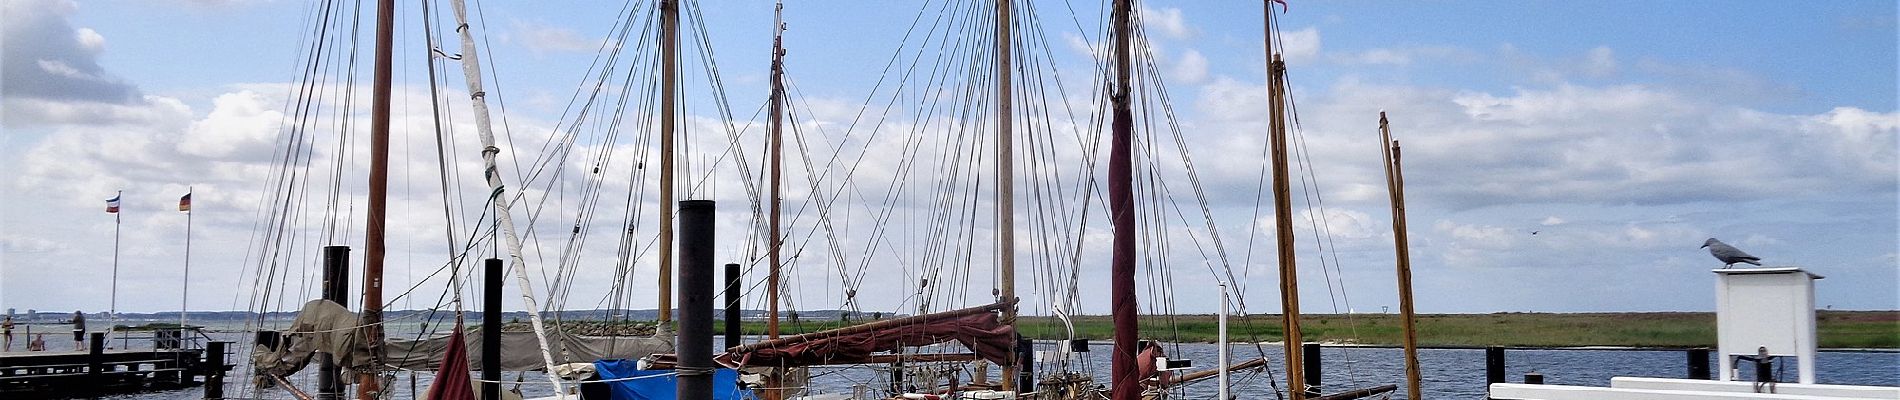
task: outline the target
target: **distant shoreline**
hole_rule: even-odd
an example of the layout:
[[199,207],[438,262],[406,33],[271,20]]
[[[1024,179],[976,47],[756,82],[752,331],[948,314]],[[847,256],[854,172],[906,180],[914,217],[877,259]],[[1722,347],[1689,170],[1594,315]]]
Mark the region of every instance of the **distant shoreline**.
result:
[[[1673,349],[1715,346],[1715,315],[1711,312],[1646,312],[1612,313],[1570,313],[1419,314],[1418,320],[1420,346],[1431,348],[1476,348],[1496,346],[1530,348],[1582,348]],[[1886,351],[1900,349],[1900,311],[1822,311],[1817,312],[1819,347],[1832,351]],[[1304,340],[1346,346],[1388,347],[1400,344],[1397,314],[1311,314],[1301,317]],[[1165,316],[1147,315],[1140,317],[1144,337],[1173,342],[1213,342],[1217,336],[1215,315],[1198,314]],[[1277,313],[1231,317],[1230,340],[1237,342],[1269,342],[1282,337]],[[802,334],[845,326],[844,313],[833,310],[799,312],[798,324],[784,318],[782,334]],[[1040,340],[1068,339],[1068,330],[1056,317],[1022,316],[1016,324],[1025,337]],[[1077,339],[1108,340],[1113,332],[1109,316],[1072,316]],[[187,318],[195,325],[227,325],[255,319],[258,315],[246,312],[192,313]],[[175,313],[123,314],[119,324],[136,325],[142,322],[176,322]],[[651,330],[651,310],[621,311],[630,321],[623,330],[631,333],[645,320],[645,329]],[[604,310],[562,312],[563,318],[574,321],[606,319]],[[17,324],[47,325],[71,314],[41,313],[47,320],[16,319]],[[393,323],[399,318],[420,321],[425,311],[392,311],[386,317]],[[757,318],[748,318],[743,324],[746,334],[763,334],[765,324]],[[890,314],[850,313],[852,323],[871,321],[873,316],[891,318]],[[526,320],[526,312],[509,312],[503,317],[508,320]],[[266,321],[288,320],[290,313],[271,313]],[[101,315],[88,321],[102,326],[108,323]],[[469,313],[466,317],[479,322],[478,313]],[[757,316],[763,313],[748,310],[744,314]],[[602,327],[590,324],[598,332]]]

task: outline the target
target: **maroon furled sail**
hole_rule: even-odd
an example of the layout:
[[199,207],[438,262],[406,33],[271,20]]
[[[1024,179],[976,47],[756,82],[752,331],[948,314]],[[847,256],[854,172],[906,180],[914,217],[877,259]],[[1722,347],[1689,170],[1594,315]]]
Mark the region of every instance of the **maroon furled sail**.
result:
[[1000,322],[996,311],[1014,305],[1014,300],[983,306],[927,315],[880,321],[823,332],[792,336],[732,348],[722,361],[735,365],[795,367],[817,365],[863,363],[872,361],[876,353],[892,351],[905,347],[925,346],[954,340],[970,349],[979,357],[1000,364],[1015,356],[1009,351],[1015,337],[1015,327]]
[[464,339],[462,326],[458,323],[449,338],[443,361],[436,372],[434,381],[431,385],[426,398],[434,400],[472,400],[476,399],[470,377],[470,371],[466,343]]
[[1131,43],[1130,32],[1132,0],[1115,0],[1112,17],[1114,37],[1115,83],[1111,94],[1113,101],[1111,148],[1108,163],[1108,183],[1109,211],[1113,227],[1111,290],[1114,331],[1114,347],[1111,357],[1112,400],[1137,400],[1141,390],[1136,365],[1137,311],[1134,277],[1136,252],[1135,239],[1135,212],[1132,185],[1132,134],[1133,124],[1130,81],[1131,69],[1129,54]]

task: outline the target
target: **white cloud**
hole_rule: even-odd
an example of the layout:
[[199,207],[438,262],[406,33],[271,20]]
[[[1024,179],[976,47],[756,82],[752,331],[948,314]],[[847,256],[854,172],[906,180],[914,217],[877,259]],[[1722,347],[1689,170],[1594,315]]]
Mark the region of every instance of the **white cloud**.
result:
[[1566,222],[1564,219],[1554,216],[1549,216],[1543,220],[1540,224],[1544,226],[1552,226],[1564,224]]
[[1464,62],[1477,58],[1475,54],[1467,50],[1446,46],[1415,46],[1411,47],[1377,48],[1354,52],[1330,53],[1324,58],[1331,62],[1348,65],[1373,65],[1406,66],[1422,61],[1443,61]]
[[1593,77],[1605,77],[1615,73],[1617,70],[1617,62],[1615,58],[1613,50],[1606,46],[1599,46],[1589,51],[1584,61],[1581,65],[1582,71],[1586,74]]
[[1149,8],[1144,6],[1140,11],[1141,21],[1147,27],[1158,30],[1166,37],[1172,39],[1187,39],[1192,37],[1195,32],[1186,21],[1181,10],[1173,7],[1158,9]]
[[1198,51],[1194,49],[1187,49],[1177,58],[1173,60],[1170,72],[1175,81],[1184,84],[1197,84],[1206,81],[1208,68],[1206,58]]
[[518,44],[536,53],[565,52],[591,52],[600,48],[602,41],[583,37],[580,33],[572,29],[536,21],[527,21],[517,20],[511,22],[508,37],[512,39]]
[[78,28],[75,33],[77,40],[81,48],[97,53],[104,50],[105,38],[93,29],[87,28]]
[[1313,60],[1321,52],[1321,35],[1314,26],[1296,31],[1282,33],[1280,42],[1281,48],[1277,49],[1288,63],[1300,63]]
[[272,102],[259,93],[247,90],[222,94],[215,99],[213,109],[202,119],[192,122],[188,135],[177,145],[180,152],[194,156],[226,160],[247,159],[253,161],[264,161],[272,152],[279,131],[279,124],[284,122],[284,115],[274,108],[281,105],[281,101]]

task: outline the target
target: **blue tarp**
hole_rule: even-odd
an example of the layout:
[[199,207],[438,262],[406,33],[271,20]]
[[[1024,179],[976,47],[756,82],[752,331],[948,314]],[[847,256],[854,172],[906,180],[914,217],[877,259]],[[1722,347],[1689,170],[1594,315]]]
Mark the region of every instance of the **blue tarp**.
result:
[[[636,360],[601,360],[595,362],[599,379],[606,382],[612,390],[612,400],[677,400],[677,378],[673,370],[639,370]],[[713,376],[713,400],[749,400],[757,398],[752,391],[738,388],[738,373],[734,369],[716,369]]]

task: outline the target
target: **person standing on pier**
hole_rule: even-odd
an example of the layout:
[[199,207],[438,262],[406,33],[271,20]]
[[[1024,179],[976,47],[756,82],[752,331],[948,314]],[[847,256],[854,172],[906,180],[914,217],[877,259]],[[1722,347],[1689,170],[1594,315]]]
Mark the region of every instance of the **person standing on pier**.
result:
[[11,351],[11,344],[13,341],[13,333],[14,323],[12,315],[5,315],[4,322],[0,322],[0,330],[4,330],[4,335],[3,344],[0,344],[0,351]]
[[86,349],[84,342],[86,331],[85,318],[82,311],[75,311],[72,321],[73,329],[73,339],[75,343],[75,351],[82,351]]

